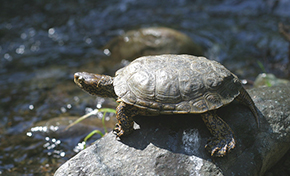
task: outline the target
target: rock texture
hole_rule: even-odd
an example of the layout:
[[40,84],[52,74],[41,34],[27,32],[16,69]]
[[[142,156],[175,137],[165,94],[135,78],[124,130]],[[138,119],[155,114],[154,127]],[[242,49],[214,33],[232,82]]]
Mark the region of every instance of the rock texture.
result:
[[260,128],[258,128],[253,116],[249,109],[237,103],[230,104],[226,107],[219,110],[218,113],[231,127],[235,133],[237,143],[236,148],[226,156],[222,158],[212,158],[206,151],[204,147],[210,135],[202,121],[199,115],[182,115],[150,117],[139,117],[135,118],[136,122],[141,126],[136,126],[136,130],[130,135],[118,140],[111,132],[96,142],[97,143],[82,151],[61,166],[55,173],[56,176],[65,175],[253,175],[262,175],[282,157],[290,148],[290,86],[279,86],[281,87],[262,88],[254,89],[249,91],[260,113]]

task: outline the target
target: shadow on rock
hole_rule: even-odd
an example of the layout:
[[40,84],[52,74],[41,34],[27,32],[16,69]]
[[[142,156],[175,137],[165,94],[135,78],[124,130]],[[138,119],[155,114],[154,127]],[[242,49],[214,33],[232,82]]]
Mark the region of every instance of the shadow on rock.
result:
[[[181,153],[191,155],[198,155],[202,154],[199,150],[201,143],[206,143],[205,137],[210,135],[205,126],[199,115],[162,115],[158,116],[138,116],[134,118],[135,122],[141,127],[136,129],[135,129],[133,133],[127,136],[122,137],[119,141],[124,144],[134,148],[143,150],[151,143],[156,146],[176,153]],[[189,142],[192,145],[187,146]]]

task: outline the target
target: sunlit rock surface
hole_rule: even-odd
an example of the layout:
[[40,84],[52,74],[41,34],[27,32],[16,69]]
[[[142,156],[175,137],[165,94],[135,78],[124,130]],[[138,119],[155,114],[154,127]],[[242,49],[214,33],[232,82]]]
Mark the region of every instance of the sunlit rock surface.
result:
[[222,158],[213,158],[205,151],[204,147],[210,135],[202,121],[199,115],[166,116],[152,117],[139,117],[135,118],[136,122],[140,125],[132,134],[119,140],[111,133],[102,138],[95,144],[84,150],[61,166],[55,173],[56,176],[63,175],[162,175],[262,175],[284,155],[290,147],[290,88],[285,86],[280,87],[262,88],[250,90],[249,92],[255,102],[260,114],[260,128],[258,129],[253,116],[249,109],[239,104],[235,103],[219,110],[218,113],[231,127],[235,133],[237,142],[236,148],[226,156]]

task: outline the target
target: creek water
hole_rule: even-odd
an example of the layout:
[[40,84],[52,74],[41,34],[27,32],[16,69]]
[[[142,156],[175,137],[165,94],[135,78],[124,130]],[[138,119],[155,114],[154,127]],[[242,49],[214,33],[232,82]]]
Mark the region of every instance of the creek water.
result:
[[[19,1],[2,0],[0,4],[0,135],[0,174],[51,175],[64,162],[79,151],[78,147],[83,138],[91,131],[96,128],[102,130],[102,126],[88,121],[69,131],[63,130],[68,123],[97,107],[115,107],[114,101],[107,99],[92,97],[80,90],[73,82],[73,74],[77,71],[84,71],[99,72],[95,69],[105,54],[100,48],[106,44],[110,39],[128,30],[154,26],[165,26],[181,31],[189,36],[204,49],[206,57],[220,62],[242,79],[254,80],[257,75],[264,71],[273,73],[279,77],[286,77],[288,58],[288,44],[278,32],[278,22],[288,24],[290,15],[290,2],[283,0],[249,0],[239,1],[222,0],[218,1],[208,0],[158,0],[112,0],[108,1],[92,0],[53,1],[43,0]],[[100,137],[96,136],[89,143]]]

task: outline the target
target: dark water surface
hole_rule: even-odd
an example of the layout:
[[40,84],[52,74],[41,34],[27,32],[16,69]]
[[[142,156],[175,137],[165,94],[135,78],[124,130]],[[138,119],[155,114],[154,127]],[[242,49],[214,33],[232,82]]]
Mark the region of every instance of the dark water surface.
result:
[[288,44],[280,35],[278,31],[278,22],[289,23],[290,15],[290,2],[285,0],[249,0],[239,1],[222,0],[218,1],[208,0],[198,0],[194,1],[186,0],[112,0],[108,1],[92,0],[55,1],[41,0],[22,1],[18,0],[1,0],[0,5],[0,146],[0,174],[25,174],[29,175],[40,174],[52,175],[57,167],[79,151],[78,143],[82,141],[83,137],[99,125],[92,126],[90,121],[70,131],[63,131],[64,127],[71,121],[95,107],[114,107],[114,103],[107,99],[90,97],[75,86],[73,82],[73,73],[77,71],[84,71],[99,72],[95,68],[104,55],[100,48],[113,37],[118,35],[127,30],[155,26],[164,26],[176,29],[187,34],[199,45],[203,48],[207,57],[219,61],[241,78],[253,80],[263,70],[258,66],[258,61],[262,63],[266,71],[273,73],[280,77],[286,77],[286,71]]

